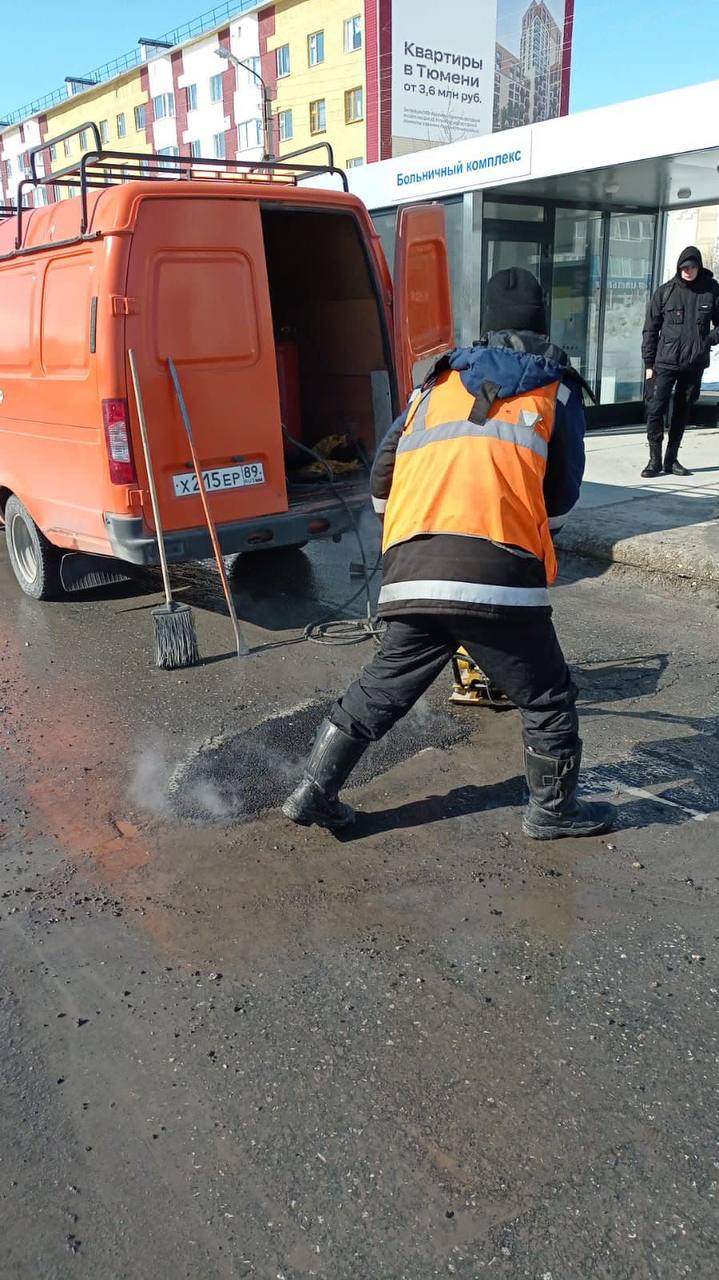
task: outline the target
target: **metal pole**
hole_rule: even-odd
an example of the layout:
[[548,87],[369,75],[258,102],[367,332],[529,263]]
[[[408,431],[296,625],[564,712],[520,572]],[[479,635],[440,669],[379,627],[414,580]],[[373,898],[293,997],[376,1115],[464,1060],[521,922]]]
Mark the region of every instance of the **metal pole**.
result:
[[235,636],[237,653],[238,657],[247,656],[248,649],[241,632],[237,615],[229,584],[214,520],[210,511],[202,470],[196,448],[190,419],[176,367],[172,357],[168,356],[167,360],[190,450],[194,469],[197,480],[199,493],[225,597]]
[[271,161],[275,160],[272,131],[272,120],[271,97],[269,88],[262,80],[263,92],[263,128],[264,150],[264,159]]
[[152,460],[143,399],[141,391],[135,352],[129,348],[128,357],[134,391],[147,474],[162,574],[167,606],[172,606],[172,597],[159,503]]
[[250,73],[259,83],[262,89],[263,129],[263,160],[270,161],[275,160],[272,136],[272,125],[271,98],[270,89],[261,75],[252,67],[238,58],[229,49],[219,47],[216,51],[217,55],[234,64],[236,68],[242,68]]

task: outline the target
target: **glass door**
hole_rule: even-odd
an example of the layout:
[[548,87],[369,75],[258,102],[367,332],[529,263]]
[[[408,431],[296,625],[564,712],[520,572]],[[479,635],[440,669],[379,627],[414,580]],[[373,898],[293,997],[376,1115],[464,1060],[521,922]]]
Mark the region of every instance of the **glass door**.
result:
[[612,213],[609,219],[609,235],[605,314],[601,347],[600,400],[602,404],[641,401],[644,389],[644,369],[641,353],[642,330],[651,287],[656,221],[654,214]]
[[604,220],[601,212],[559,208],[555,212],[555,234],[551,290],[552,340],[566,351],[573,366],[596,392],[600,326],[603,235]]
[[482,297],[485,297],[486,283],[496,272],[514,267],[528,270],[538,279],[544,291],[549,314],[551,295],[553,228],[553,211],[542,206],[515,204],[506,201],[501,203],[485,201],[482,231]]

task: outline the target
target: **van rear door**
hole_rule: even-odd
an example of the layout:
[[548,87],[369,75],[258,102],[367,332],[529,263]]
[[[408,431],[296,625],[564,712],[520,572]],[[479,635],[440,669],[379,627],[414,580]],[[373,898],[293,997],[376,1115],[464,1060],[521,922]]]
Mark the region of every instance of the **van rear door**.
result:
[[[167,362],[170,355],[177,366],[215,518],[220,525],[288,510],[274,340],[259,203],[255,200],[209,198],[203,194],[180,197],[147,196],[141,203],[131,247],[126,299],[118,300],[126,314],[126,347],[136,351],[163,525],[169,532],[203,525],[203,513]],[[144,516],[149,527],[154,528],[133,396],[130,390],[134,453],[143,490]]]
[[415,364],[441,354],[455,346],[452,300],[444,211],[440,204],[427,204],[401,208],[398,215],[394,265],[394,328],[396,361],[400,393],[405,403],[412,389]]

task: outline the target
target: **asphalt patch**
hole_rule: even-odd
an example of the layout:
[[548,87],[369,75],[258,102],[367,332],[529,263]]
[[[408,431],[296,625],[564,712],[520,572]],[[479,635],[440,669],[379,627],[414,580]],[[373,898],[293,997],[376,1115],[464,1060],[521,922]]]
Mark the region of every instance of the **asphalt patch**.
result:
[[[312,745],[316,730],[327,711],[326,702],[306,704],[288,713],[266,719],[240,733],[205,742],[174,770],[169,787],[170,807],[180,821],[208,823],[249,819],[280,805],[301,776],[302,764]],[[352,774],[347,787],[357,787],[428,748],[448,748],[470,737],[477,727],[476,716],[436,709],[423,700],[379,742],[371,745]]]

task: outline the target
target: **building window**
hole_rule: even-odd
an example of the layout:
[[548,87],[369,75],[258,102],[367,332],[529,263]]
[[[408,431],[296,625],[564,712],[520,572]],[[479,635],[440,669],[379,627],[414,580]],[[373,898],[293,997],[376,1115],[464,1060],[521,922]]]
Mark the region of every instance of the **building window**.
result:
[[84,152],[88,150],[89,144],[89,136],[87,130],[83,129],[80,133],[79,137],[80,147],[81,151]]
[[8,157],[6,161],[7,178],[10,183],[13,179],[13,166],[11,158]]
[[197,109],[197,84],[192,84],[187,86],[185,91],[186,95],[186,108],[188,112]]
[[126,137],[126,119],[124,113],[119,113],[116,118],[117,137],[121,139]]
[[237,125],[238,141],[238,151],[243,152],[262,145],[262,120],[255,118],[243,122]]
[[255,79],[255,76],[261,74],[260,57],[256,56],[253,56],[242,59],[243,69],[245,69],[247,73],[246,79],[251,81]]
[[201,145],[200,141],[196,139],[189,142],[190,154],[191,157],[196,158],[201,156]]
[[317,134],[326,131],[326,102],[324,98],[310,102],[310,133]]
[[146,129],[147,112],[147,108],[145,104],[143,104],[134,108],[134,115],[135,129],[138,131],[142,131]]
[[309,66],[315,66],[323,63],[325,58],[324,45],[324,31],[319,31],[308,35],[308,62]]
[[364,165],[364,158],[361,156],[357,157],[351,158],[346,161],[346,168],[348,169],[356,167],[360,167]]
[[48,193],[46,187],[37,187],[35,194],[35,199],[36,207],[45,207],[48,203]]
[[175,102],[173,93],[165,93],[157,96],[153,98],[153,110],[155,120],[160,120],[164,118],[173,118],[175,115]]
[[290,138],[294,137],[294,130],[292,122],[292,111],[278,111],[278,117],[280,128],[280,142],[289,142]]
[[109,141],[109,125],[107,119],[99,121],[99,129],[101,141],[104,144]]
[[344,49],[345,53],[351,53],[362,49],[362,31],[361,16],[358,15],[344,21]]
[[293,126],[292,109],[278,112],[279,132],[280,141],[287,141],[293,139]]
[[223,101],[223,72],[212,76],[210,80],[210,92],[211,102],[216,103]]
[[49,158],[51,162],[55,162],[57,159],[57,149],[54,144],[49,147]]
[[157,154],[161,156],[179,156],[180,152],[178,147],[174,146],[167,146],[169,147],[159,148]]
[[276,73],[278,78],[285,77],[290,74],[290,48],[289,43],[276,48]]
[[363,120],[363,91],[362,87],[357,87],[350,90],[345,93],[345,119],[347,124]]
[[213,145],[214,157],[220,159],[226,159],[226,143],[225,132],[213,135]]
[[65,139],[63,143],[63,149],[65,158],[69,158],[71,155],[71,143],[70,139]]

